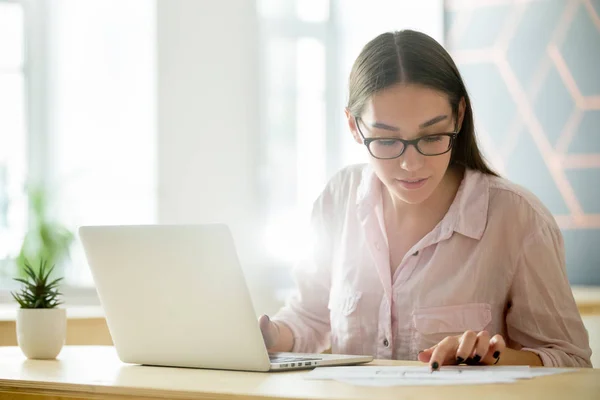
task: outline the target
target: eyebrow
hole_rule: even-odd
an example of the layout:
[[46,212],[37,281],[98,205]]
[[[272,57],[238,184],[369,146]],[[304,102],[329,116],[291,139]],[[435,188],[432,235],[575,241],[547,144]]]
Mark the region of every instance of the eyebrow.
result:
[[[446,115],[439,115],[419,125],[419,128],[423,129],[430,126],[447,119],[449,117]],[[383,123],[378,122],[374,122],[370,127],[377,128],[392,131],[398,131],[400,130],[396,127],[391,126]]]
[[422,129],[430,126],[447,119],[449,117],[446,115],[440,115],[438,116],[433,118],[419,125],[420,128]]
[[376,128],[393,131],[398,131],[399,129],[395,127],[383,123],[377,122],[373,122],[375,123],[371,124],[371,127]]

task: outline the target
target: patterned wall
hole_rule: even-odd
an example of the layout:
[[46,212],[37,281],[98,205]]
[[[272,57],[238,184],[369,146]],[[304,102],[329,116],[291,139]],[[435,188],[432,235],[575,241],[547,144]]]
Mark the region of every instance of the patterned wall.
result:
[[528,188],[542,200],[555,216],[564,234],[569,278],[573,284],[600,285],[600,0],[445,0],[446,45],[460,68],[472,98],[479,138],[488,159],[506,177]]

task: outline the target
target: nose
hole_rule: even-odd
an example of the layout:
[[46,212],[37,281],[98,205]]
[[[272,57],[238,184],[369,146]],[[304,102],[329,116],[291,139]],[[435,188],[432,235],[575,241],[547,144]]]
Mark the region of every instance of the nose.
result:
[[401,168],[407,171],[411,172],[419,170],[423,166],[424,162],[424,156],[418,152],[414,146],[408,146],[402,155],[399,159]]

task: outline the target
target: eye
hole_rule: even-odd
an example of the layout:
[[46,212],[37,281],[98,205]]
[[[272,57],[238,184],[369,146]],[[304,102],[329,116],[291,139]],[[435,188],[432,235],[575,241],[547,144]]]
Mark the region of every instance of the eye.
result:
[[428,136],[421,139],[422,140],[427,143],[433,143],[438,142],[442,140],[442,136],[440,135],[436,135],[432,136]]
[[379,139],[381,140],[377,140],[377,144],[383,146],[392,146],[397,145],[398,141],[393,139]]

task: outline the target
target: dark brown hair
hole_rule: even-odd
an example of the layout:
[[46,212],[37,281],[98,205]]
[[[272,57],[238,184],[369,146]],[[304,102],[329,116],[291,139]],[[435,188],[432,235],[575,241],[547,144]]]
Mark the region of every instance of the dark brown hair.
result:
[[460,99],[464,98],[466,107],[462,125],[452,151],[451,162],[492,175],[497,175],[487,164],[480,151],[476,141],[471,103],[462,78],[453,60],[446,50],[433,38],[423,33],[410,30],[383,33],[366,44],[353,65],[349,80],[349,98],[347,108],[353,116],[360,117],[366,103],[373,94],[398,83],[421,85],[445,93],[448,97],[455,118],[457,121]]

